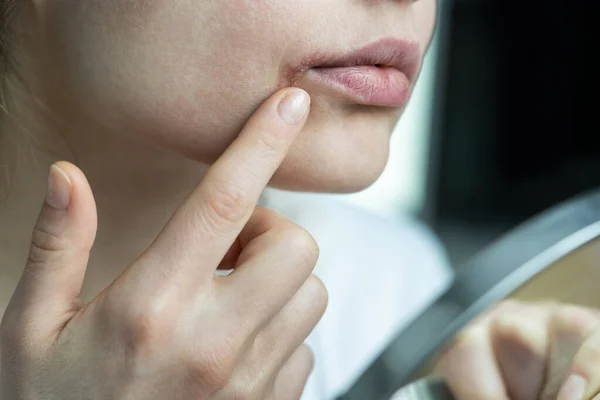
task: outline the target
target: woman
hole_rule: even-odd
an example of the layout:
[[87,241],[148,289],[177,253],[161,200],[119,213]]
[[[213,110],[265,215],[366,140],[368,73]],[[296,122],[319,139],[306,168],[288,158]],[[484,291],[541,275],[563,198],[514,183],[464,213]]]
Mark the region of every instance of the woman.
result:
[[[9,163],[3,189],[6,199],[1,216],[2,301],[7,304],[2,323],[0,395],[4,399],[166,399],[299,398],[311,369],[312,355],[302,344],[325,310],[326,296],[321,283],[313,274],[318,248],[306,231],[270,210],[254,207],[267,183],[282,189],[327,192],[351,192],[367,186],[380,174],[387,157],[389,134],[409,96],[434,27],[435,1],[305,1],[77,0],[4,0],[1,5],[4,73],[2,145]],[[361,367],[354,365],[336,389],[327,384],[309,383],[306,396],[318,399],[334,397]],[[312,336],[317,358],[337,349],[324,345],[319,325]],[[462,389],[466,377],[446,374],[456,391],[467,398],[481,393]],[[422,235],[419,264],[438,249]],[[387,268],[379,282],[394,282],[397,269]],[[431,270],[443,277],[445,268],[439,256]],[[487,364],[495,359],[487,350],[476,352]],[[340,340],[353,326],[336,326]],[[217,268],[235,271],[229,276],[214,276]],[[510,379],[500,382],[501,392],[510,389]],[[350,264],[350,273],[370,274]],[[587,396],[596,388],[590,374]],[[322,322],[336,321],[337,314],[328,314]],[[406,296],[393,285],[385,291]],[[369,325],[366,316],[353,325]],[[424,291],[423,303],[435,295]],[[346,314],[352,314],[356,305],[347,305]],[[345,367],[329,364],[322,371]],[[55,159],[71,159],[78,167]],[[49,179],[41,213],[39,206]]]

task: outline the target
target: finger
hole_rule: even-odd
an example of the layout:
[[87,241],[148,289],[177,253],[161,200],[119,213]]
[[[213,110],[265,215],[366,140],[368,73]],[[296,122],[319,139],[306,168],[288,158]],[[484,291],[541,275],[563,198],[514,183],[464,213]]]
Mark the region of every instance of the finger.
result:
[[509,400],[506,389],[503,383],[503,378],[495,359],[487,325],[478,325],[462,333],[455,343],[443,356],[438,366],[438,371],[445,379],[455,397],[461,400]]
[[61,324],[60,316],[70,316],[80,305],[79,296],[82,286],[90,250],[94,242],[97,225],[96,207],[91,189],[83,173],[74,165],[64,162],[59,162],[50,168],[46,198],[33,230],[31,247],[27,262],[21,278],[10,304],[7,313],[13,311],[23,315],[21,311],[28,310],[27,315],[37,322],[37,329],[43,329],[42,323]]
[[[188,284],[196,291],[199,278],[207,279],[211,277],[253,212],[260,195],[283,160],[293,142],[305,123],[308,112],[310,100],[306,92],[296,88],[281,90],[265,102],[249,120],[238,137],[208,171],[202,182],[178,210],[143,257],[151,267],[162,266],[161,279],[165,274],[180,276],[183,285]],[[147,270],[140,275],[147,275]]]
[[[249,382],[253,391],[263,391],[272,387],[279,372],[305,340],[320,319],[324,312],[327,302],[327,293],[321,281],[316,276],[311,276],[283,309],[266,324],[261,331],[254,334],[246,334],[246,328],[238,328],[238,335],[242,330],[247,338],[244,355],[233,377],[236,382]],[[248,384],[240,389],[234,389],[234,392],[247,392]],[[247,321],[236,321],[237,326]]]
[[550,324],[551,346],[550,346],[548,367],[545,387],[540,398],[543,400],[556,399],[559,391],[566,378],[574,358],[585,341],[598,325],[597,319],[594,313],[583,308],[572,306],[562,306],[556,308],[551,317]]
[[[531,313],[521,312],[499,315],[492,323],[490,328],[495,355],[505,383],[506,388],[511,400],[536,400],[542,388],[545,378],[548,341],[547,320],[546,315],[531,315]],[[533,313],[539,312],[543,312],[534,309]]]
[[259,354],[258,360],[262,370],[267,372],[267,375],[272,375],[272,372],[278,371],[294,352],[307,338],[322,317],[327,306],[327,292],[323,284],[314,274],[305,283],[292,299],[267,325],[254,340],[254,354]]
[[231,314],[228,319],[237,323],[242,320],[247,328],[243,334],[249,334],[260,328],[284,307],[310,276],[318,259],[318,247],[313,238],[303,229],[288,221],[281,215],[266,209],[258,208],[256,212],[240,236],[242,248],[235,270],[227,277],[217,280],[220,303],[226,305],[225,309]]
[[[492,306],[474,318],[469,324],[467,328],[463,330],[465,332],[476,327],[482,327],[489,326],[495,318],[506,313],[513,313],[522,311],[524,304],[519,301],[508,299],[500,302]],[[459,336],[458,338],[447,343],[443,347],[438,358],[441,359],[446,352],[454,347],[455,342],[463,336]]]
[[296,350],[283,367],[275,380],[272,393],[268,399],[273,400],[297,400],[301,398],[308,379],[314,367],[314,356],[312,351],[307,345],[302,345]]
[[569,377],[562,386],[558,396],[558,400],[588,400],[600,395],[600,329],[598,329],[583,344],[575,356],[569,372]]

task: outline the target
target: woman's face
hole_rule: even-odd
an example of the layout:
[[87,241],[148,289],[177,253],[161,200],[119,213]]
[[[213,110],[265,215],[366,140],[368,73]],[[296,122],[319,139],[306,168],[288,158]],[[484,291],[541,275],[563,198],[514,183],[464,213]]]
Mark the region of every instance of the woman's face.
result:
[[291,189],[326,191],[352,191],[365,187],[378,177],[387,160],[390,135],[408,96],[407,87],[413,84],[434,28],[436,0],[45,0],[35,12],[40,25],[51,67],[44,69],[44,79],[64,95],[61,99],[70,113],[77,112],[120,134],[128,134],[206,163],[212,163],[233,140],[253,110],[277,89],[291,84],[305,89],[312,97],[312,111],[306,127],[273,181],[275,186]]

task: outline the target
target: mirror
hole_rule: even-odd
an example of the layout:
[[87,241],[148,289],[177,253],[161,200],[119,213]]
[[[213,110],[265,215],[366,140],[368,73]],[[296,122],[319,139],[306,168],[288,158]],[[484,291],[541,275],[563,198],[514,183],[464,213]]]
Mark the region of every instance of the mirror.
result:
[[[600,278],[600,267],[598,263],[600,259],[600,239],[596,239],[569,254],[558,261],[516,290],[510,297],[525,301],[533,301],[543,299],[550,299],[561,302],[576,304],[589,307],[600,307],[600,293],[598,293],[597,283]],[[598,217],[600,220],[600,209]]]
[[426,400],[430,399],[449,400],[453,398],[442,381],[426,377],[442,351],[455,335],[479,315],[500,301],[509,298],[531,301],[548,299],[591,307],[600,307],[600,295],[596,286],[600,273],[600,189],[559,205],[517,227],[477,255],[466,265],[457,269],[458,273],[451,288],[405,328],[399,334],[364,373],[347,393],[338,399],[345,400]]

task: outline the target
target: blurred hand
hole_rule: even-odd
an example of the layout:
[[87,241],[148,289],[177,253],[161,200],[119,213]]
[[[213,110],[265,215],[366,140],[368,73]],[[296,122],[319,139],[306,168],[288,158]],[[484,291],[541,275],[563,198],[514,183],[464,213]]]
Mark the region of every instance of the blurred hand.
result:
[[[324,313],[327,295],[320,281],[311,274],[317,260],[318,248],[309,234],[280,215],[254,206],[306,120],[310,101],[306,93],[290,88],[274,95],[255,113],[234,143],[211,168],[199,186],[174,215],[148,250],[91,303],[84,305],[79,298],[88,258],[96,234],[96,210],[92,192],[81,170],[62,161],[51,168],[48,193],[34,230],[29,260],[2,321],[1,342],[0,398],[4,400],[160,400],[299,399],[312,366],[311,352],[301,344]],[[234,260],[234,272],[223,278],[213,274],[224,260]]]
[[600,315],[599,311],[570,305],[544,303],[532,304],[509,301],[501,304],[476,322],[461,335],[445,354],[438,366],[438,372],[446,379],[458,400],[581,400],[600,399]]

